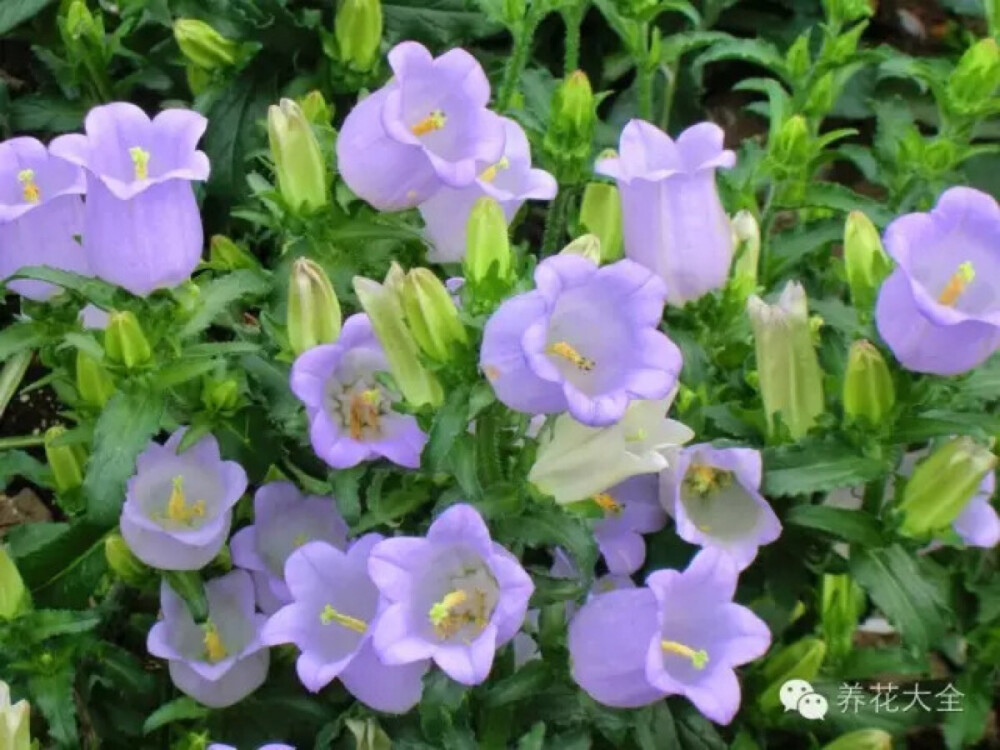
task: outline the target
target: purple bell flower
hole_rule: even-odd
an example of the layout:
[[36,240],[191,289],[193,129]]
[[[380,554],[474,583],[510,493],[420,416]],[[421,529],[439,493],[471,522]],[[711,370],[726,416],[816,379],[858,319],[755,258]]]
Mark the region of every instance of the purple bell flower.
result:
[[620,421],[632,399],[664,399],[674,388],[683,363],[680,350],[658,327],[662,317],[665,290],[662,281],[640,265],[626,259],[600,268],[582,255],[556,255],[542,261],[534,272],[535,290],[507,299],[486,323],[479,362],[500,401],[516,411],[534,414],[569,411],[573,418],[587,426],[602,427]]
[[617,708],[633,708],[653,703],[669,695],[684,695],[705,716],[718,724],[728,724],[738,711],[741,695],[734,668],[763,656],[770,644],[771,636],[766,624],[748,609],[732,602],[739,572],[730,557],[716,550],[701,550],[684,571],[662,570],[650,574],[643,588],[613,591],[590,598],[570,624],[568,641],[574,680],[596,701]]
[[996,490],[995,474],[991,472],[983,480],[977,493],[969,502],[952,524],[953,529],[967,546],[990,548],[1000,545],[1000,518],[990,501]]
[[755,558],[759,547],[775,541],[781,533],[781,524],[765,498],[759,492],[762,480],[762,464],[760,451],[746,448],[715,449],[708,444],[699,444],[682,449],[677,459],[661,475],[661,498],[664,506],[675,520],[678,535],[687,542],[705,547],[718,548],[732,557],[739,570],[745,569]]
[[418,207],[434,249],[428,253],[428,260],[437,263],[461,263],[466,251],[467,223],[473,206],[480,197],[489,196],[499,203],[509,224],[526,199],[549,200],[555,197],[558,187],[553,176],[541,169],[532,168],[529,142],[522,128],[514,120],[502,118],[506,134],[506,143],[503,155],[497,163],[487,168],[468,186],[459,188],[443,187]]
[[457,503],[441,514],[428,530],[426,538],[399,537],[382,541],[373,549],[369,563],[369,573],[388,604],[374,628],[373,641],[376,652],[385,664],[406,664],[430,658],[453,679],[465,685],[477,685],[487,678],[497,649],[512,640],[523,623],[534,584],[513,555],[491,540],[490,533],[479,513],[469,505]]
[[84,168],[86,175],[87,197],[84,215],[83,246],[91,270],[100,278],[143,297],[157,289],[174,287],[188,279],[200,260],[204,238],[201,217],[191,183],[208,179],[210,168],[208,157],[196,147],[207,126],[207,120],[197,112],[181,109],[165,109],[152,120],[134,104],[119,102],[92,108],[85,120],[86,135],[70,133],[53,140],[50,152]]
[[[83,173],[77,166],[50,154],[43,144],[33,138],[19,137],[0,143],[0,281],[26,266],[44,266],[89,275],[88,265],[83,249],[75,237],[82,234],[84,207],[80,196],[86,191]],[[17,280],[8,284],[9,288],[23,297],[43,301],[60,291],[59,287],[45,282],[30,280]]]
[[284,572],[287,559],[296,549],[311,541],[324,541],[341,550],[347,547],[348,526],[338,511],[333,497],[305,496],[290,482],[273,482],[259,488],[254,497],[254,524],[246,527],[234,534],[230,542],[233,564],[251,572],[256,587],[258,607],[269,615],[293,600],[284,579]]
[[665,526],[666,516],[659,499],[659,477],[653,473],[634,476],[595,496],[594,500],[604,511],[605,517],[594,525],[594,536],[611,574],[628,575],[640,569],[645,561],[646,550],[643,535],[657,532]]
[[703,122],[688,128],[675,141],[662,131],[645,121],[633,119],[624,127],[620,141],[620,157],[599,160],[596,171],[617,181],[621,196],[626,256],[656,273],[667,285],[667,304],[681,306],[725,285],[729,272],[734,250],[731,228],[716,187],[715,169],[735,166],[735,153],[723,148],[724,132],[715,123]]
[[911,371],[941,375],[954,375],[968,371],[980,364],[1000,347],[1000,208],[991,196],[970,188],[956,187],[943,192],[932,212],[903,215],[891,223],[884,234],[885,248],[898,265],[881,287],[876,307],[876,322],[880,334],[901,364]]
[[444,186],[462,188],[471,185],[483,171],[497,163],[503,155],[505,135],[503,119],[486,109],[490,96],[489,81],[476,59],[463,49],[452,49],[436,59],[417,42],[402,42],[387,54],[394,75],[386,85],[359,102],[348,114],[337,139],[338,170],[353,192],[381,211],[397,211],[418,206]]
[[297,358],[292,369],[290,383],[292,392],[305,404],[310,423],[310,438],[316,454],[334,468],[348,468],[365,461],[384,457],[401,466],[417,469],[427,436],[419,427],[415,417],[392,411],[393,395],[375,379],[375,373],[389,371],[388,361],[366,314],[355,314],[345,322],[337,343],[313,347]]
[[373,649],[371,638],[385,605],[367,571],[372,550],[383,538],[377,534],[368,534],[355,541],[346,553],[324,542],[310,542],[294,552],[286,563],[285,576],[294,601],[270,617],[262,638],[270,645],[293,643],[302,651],[296,664],[299,678],[308,690],[316,693],[337,677],[352,695],[367,706],[384,712],[405,713],[419,702],[422,690],[422,678],[429,665],[427,660],[391,666],[380,660]]
[[230,531],[233,507],[246,490],[247,475],[239,463],[221,460],[218,443],[213,436],[207,435],[181,454],[176,452],[187,428],[175,431],[164,445],[152,442],[138,458],[136,472],[129,480],[120,522],[122,536],[134,554],[147,565],[164,570],[197,570],[205,566],[219,553]]
[[235,704],[257,689],[265,681],[269,665],[269,653],[259,637],[266,618],[255,612],[253,583],[248,573],[238,570],[206,583],[205,590],[208,602],[209,618],[205,624],[196,624],[183,601],[164,580],[161,587],[161,607],[164,617],[148,632],[147,647],[151,655],[168,660],[171,679],[178,689],[203,704],[212,708],[222,708]]

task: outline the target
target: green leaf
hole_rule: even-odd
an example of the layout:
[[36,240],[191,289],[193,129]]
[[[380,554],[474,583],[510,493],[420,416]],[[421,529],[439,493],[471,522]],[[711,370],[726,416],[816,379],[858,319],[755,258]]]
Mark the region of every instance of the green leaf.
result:
[[246,297],[260,297],[270,292],[270,283],[265,275],[255,270],[235,270],[200,287],[200,305],[194,315],[184,323],[179,333],[181,339],[189,338],[203,331],[211,325],[213,321],[233,303]]
[[206,591],[199,572],[193,571],[173,570],[175,571],[163,571],[163,578],[173,591],[184,601],[187,608],[196,623],[204,622],[209,617],[209,606]]
[[181,359],[169,363],[156,372],[154,381],[156,389],[163,390],[175,387],[213,371],[219,363],[211,358],[199,358],[193,359]]
[[498,521],[496,525],[496,536],[529,547],[544,548],[556,546],[564,548],[573,558],[580,571],[590,571],[596,562],[597,551],[590,525],[584,520],[567,513],[561,508],[553,503],[535,502],[523,515]]
[[786,81],[788,74],[784,57],[772,43],[759,39],[732,39],[717,43],[698,56],[692,66],[691,71],[694,78],[700,85],[703,78],[705,66],[711,63],[726,60],[735,60],[760,66],[769,70]]
[[394,240],[402,242],[419,242],[426,245],[426,237],[414,228],[400,223],[389,223],[385,221],[357,220],[352,220],[337,226],[329,231],[326,236],[333,242],[342,243],[364,242],[382,240]]
[[887,473],[890,467],[886,460],[860,455],[849,447],[833,444],[816,444],[803,447],[766,449],[764,453],[764,492],[773,496],[786,496],[807,494],[863,484]]
[[5,490],[11,480],[18,477],[23,478],[40,487],[48,488],[52,486],[52,476],[50,468],[22,450],[0,451],[0,490]]
[[390,44],[405,40],[419,41],[432,48],[445,49],[459,43],[487,37],[499,33],[503,28],[500,24],[490,20],[479,11],[472,0],[388,0],[382,3],[384,22],[384,36]]
[[799,505],[790,509],[783,519],[784,523],[828,533],[846,541],[863,545],[880,546],[883,542],[878,521],[866,512],[819,505]]
[[825,182],[810,182],[805,188],[804,194],[795,196],[795,201],[783,202],[780,207],[792,209],[806,207],[830,209],[847,213],[854,210],[863,211],[877,226],[883,226],[894,218],[893,212],[881,202],[860,194],[841,184]]
[[256,354],[260,351],[261,346],[252,342],[236,341],[228,341],[226,342],[208,342],[193,345],[184,350],[184,356],[190,358],[201,357],[230,356]]
[[534,660],[526,663],[514,674],[490,684],[485,703],[487,708],[493,709],[530,698],[544,689],[551,679],[549,668],[543,660]]
[[932,410],[919,415],[901,417],[893,433],[893,441],[902,444],[920,442],[937,437],[959,435],[967,435],[983,439],[990,439],[1000,434],[1000,417],[986,412],[956,412],[945,410]]
[[832,243],[841,241],[844,233],[844,219],[829,219],[798,226],[792,229],[775,235],[770,239],[770,250],[766,257],[767,263],[765,282],[769,287],[773,282],[791,272],[805,258],[813,253],[829,252],[826,248]]
[[92,453],[88,462],[83,488],[88,501],[89,518],[96,523],[112,524],[116,522],[124,499],[126,479],[134,472],[137,457],[147,446],[151,438],[158,432],[164,405],[161,394],[142,391],[129,392],[119,391],[113,395],[102,412],[95,427]]
[[440,472],[445,465],[457,437],[468,429],[469,395],[469,388],[461,387],[451,392],[445,402],[436,413],[428,435],[428,440],[423,453],[423,464],[431,472]]
[[874,602],[901,634],[906,643],[919,649],[928,649],[938,644],[946,629],[948,607],[945,598],[915,558],[899,545],[877,548],[858,545],[851,548],[850,572],[868,592]]
[[[9,110],[11,131],[18,132],[55,133],[60,134],[80,129],[87,111],[85,100],[69,101],[63,97],[40,94],[29,94],[20,97],[11,103]],[[5,4],[0,3],[0,15],[2,15]]]
[[68,669],[51,674],[38,674],[29,678],[29,688],[33,698],[33,702],[47,721],[49,735],[58,747],[74,750],[80,747],[76,721],[76,707],[73,694],[74,673]]
[[40,644],[49,638],[86,632],[95,629],[101,622],[100,615],[93,611],[55,610],[49,609],[31,612],[24,616],[19,624],[24,630],[31,643]]
[[6,326],[0,333],[0,363],[20,352],[36,348],[43,344],[47,338],[41,325],[33,321],[23,321]]
[[32,18],[53,2],[55,0],[4,0],[0,5],[0,35],[4,35],[18,25]]
[[200,704],[190,697],[183,696],[160,706],[147,718],[143,726],[143,734],[147,735],[163,727],[179,721],[203,719],[210,714],[210,709]]
[[94,278],[67,271],[45,266],[32,266],[22,268],[12,275],[11,279],[31,279],[45,281],[68,290],[76,292],[97,306],[103,309],[114,309],[114,300],[117,295],[117,287]]
[[677,34],[673,34],[662,39],[660,48],[661,52],[660,58],[661,62],[670,65],[674,64],[684,55],[691,51],[733,39],[730,35],[721,32],[711,31],[689,31]]

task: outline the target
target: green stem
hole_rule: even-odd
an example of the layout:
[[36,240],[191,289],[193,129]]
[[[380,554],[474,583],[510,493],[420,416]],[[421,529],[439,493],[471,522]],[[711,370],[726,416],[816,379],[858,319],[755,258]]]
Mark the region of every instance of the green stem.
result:
[[527,11],[518,29],[512,32],[514,36],[514,44],[511,56],[507,63],[497,101],[496,109],[502,112],[508,111],[527,61],[538,20],[537,13],[533,8],[538,4],[533,4]]
[[637,76],[636,83],[638,90],[639,112],[642,119],[651,121],[653,116],[653,71],[649,65],[649,23],[643,23],[639,25],[640,41],[636,55],[636,64]]
[[103,102],[112,102],[115,98],[110,81],[104,68],[96,64],[92,56],[88,51],[84,50],[82,54],[83,63],[91,78],[92,83],[99,99]]
[[569,205],[573,186],[565,186],[560,190],[551,204],[546,219],[542,247],[542,257],[547,257],[556,253],[564,236]]
[[18,389],[30,364],[33,354],[33,350],[26,350],[13,355],[6,361],[0,374],[0,417],[1,419],[11,399]]
[[667,67],[666,72],[667,79],[664,94],[660,117],[660,128],[665,132],[669,132],[670,118],[676,90],[676,81],[678,73],[678,66],[675,64]]
[[483,488],[488,488],[503,480],[503,469],[499,442],[501,422],[499,408],[495,406],[485,410],[477,417],[475,437],[476,449],[475,454],[476,464],[479,469],[480,482]]
[[22,436],[16,436],[0,438],[0,451],[35,447],[39,447],[43,445],[45,440],[43,435],[24,435]]
[[585,2],[580,4],[562,13],[566,29],[564,64],[564,76],[568,76],[579,68],[580,30],[586,6]]
[[885,479],[880,479],[872,481],[865,485],[863,496],[863,509],[870,514],[876,517],[880,516],[883,500],[885,485]]

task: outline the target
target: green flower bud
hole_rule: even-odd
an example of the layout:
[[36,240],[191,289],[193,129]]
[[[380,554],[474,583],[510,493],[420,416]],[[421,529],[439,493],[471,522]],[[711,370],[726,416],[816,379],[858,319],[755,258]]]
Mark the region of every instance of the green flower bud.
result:
[[212,70],[236,64],[240,44],[224,37],[208,24],[197,19],[177,19],[173,28],[175,38],[184,57],[196,67],[206,70]]
[[856,53],[862,34],[868,26],[867,21],[856,25],[849,30],[825,42],[822,57],[827,63],[834,65],[844,65]]
[[99,17],[95,18],[87,6],[85,0],[74,0],[67,9],[64,27],[64,31],[72,41],[84,40],[90,44],[99,47],[103,46],[104,40],[104,33],[103,24]]
[[96,409],[102,409],[115,391],[115,386],[111,377],[100,361],[96,360],[82,350],[77,350],[75,365],[77,390],[83,403]]
[[777,164],[788,171],[799,171],[812,158],[812,150],[811,137],[807,122],[803,117],[797,115],[790,118],[782,124],[771,146],[771,155]]
[[298,104],[289,99],[282,99],[278,106],[272,105],[268,111],[268,129],[269,141],[280,191],[288,206],[294,210],[313,210],[328,204],[327,169],[321,149],[312,128]]
[[[31,608],[31,597],[15,564],[6,551],[4,546],[0,543],[0,620],[11,620]],[[2,738],[2,723],[0,723],[0,738]],[[0,743],[0,747],[6,748],[7,746]]]
[[0,748],[7,750],[31,750],[32,743],[30,736],[30,706],[24,699],[12,705],[9,686],[4,682],[0,680]]
[[865,605],[865,595],[863,589],[847,574],[833,575],[827,574],[822,577],[821,596],[821,624],[823,636],[828,647],[831,660],[838,661],[846,656],[853,648],[852,638]]
[[948,101],[958,112],[970,114],[980,111],[985,105],[989,105],[995,91],[1000,84],[1000,48],[994,38],[985,38],[971,46],[963,55],[949,78],[947,86]]
[[463,261],[463,267],[466,280],[475,286],[484,282],[491,278],[508,283],[511,279],[513,259],[510,247],[506,218],[498,202],[487,195],[478,199],[471,210],[467,225],[466,255]]
[[922,157],[922,166],[931,174],[941,174],[948,171],[954,167],[958,159],[957,148],[953,142],[944,137],[938,137],[923,142]]
[[450,293],[434,273],[424,267],[411,270],[406,276],[402,285],[401,302],[410,331],[423,353],[437,362],[444,363],[451,360],[459,347],[464,346],[467,342],[466,332],[459,318],[458,311]]
[[586,258],[599,265],[601,261],[601,242],[599,237],[593,234],[584,234],[574,240],[568,244],[561,250],[560,254],[575,254]]
[[560,162],[576,163],[587,158],[590,153],[596,124],[596,103],[590,83],[585,73],[579,70],[570,74],[557,88],[553,98],[550,123],[544,142],[545,149],[554,159]]
[[785,56],[785,63],[789,76],[794,80],[803,79],[809,72],[812,65],[812,60],[810,50],[810,31],[803,32],[788,49]]
[[821,750],[892,750],[892,736],[883,730],[873,729],[864,729],[850,732],[825,745]]
[[849,353],[843,391],[843,402],[845,415],[849,421],[865,420],[870,426],[880,426],[895,405],[895,390],[890,372],[886,363],[878,349],[868,341],[862,340],[852,344]]
[[862,18],[873,16],[877,0],[823,0],[823,4],[826,15],[829,20],[838,24],[846,24]]
[[334,30],[340,61],[357,71],[364,72],[370,71],[377,61],[382,34],[383,22],[380,0],[342,0],[336,14]]
[[804,289],[798,283],[788,282],[776,305],[768,305],[755,295],[750,297],[747,304],[755,341],[759,386],[770,430],[774,429],[774,416],[779,413],[792,438],[798,440],[808,432],[824,409],[822,375],[811,335],[807,300]]
[[580,208],[579,220],[582,227],[599,238],[602,258],[603,262],[612,262],[621,258],[623,254],[623,222],[620,195],[617,186],[606,183],[591,182],[585,187]]
[[374,719],[369,718],[364,720],[358,719],[347,719],[345,723],[348,729],[354,737],[356,742],[356,750],[391,750],[391,740]]
[[732,272],[732,287],[738,299],[745,300],[754,292],[757,286],[759,261],[761,242],[759,225],[755,217],[749,211],[741,210],[731,219],[731,226],[735,251]]
[[151,579],[152,571],[134,555],[119,532],[115,531],[109,534],[104,541],[104,547],[105,557],[112,572],[122,581],[132,586],[140,586]]
[[877,291],[891,270],[892,264],[882,245],[878,231],[868,217],[860,211],[852,211],[846,220],[844,239],[844,256],[846,273],[852,300],[856,308],[862,311],[870,311],[875,303]]
[[924,538],[950,526],[977,492],[981,481],[997,466],[997,458],[991,451],[975,442],[968,436],[950,439],[918,464],[905,487],[899,509],[904,515],[901,532],[915,538]]
[[201,398],[203,404],[208,411],[225,413],[234,411],[240,405],[241,390],[239,382],[233,378],[219,379],[209,378],[204,381]]
[[111,313],[104,334],[104,341],[105,353],[110,360],[123,365],[128,369],[135,369],[149,362],[152,354],[150,345],[136,316],[129,311]]
[[48,465],[52,471],[57,492],[64,493],[82,486],[87,455],[83,445],[76,443],[68,445],[57,445],[56,440],[68,431],[61,425],[55,425],[47,430],[44,437],[44,449]]
[[313,90],[305,96],[298,99],[297,101],[303,113],[309,122],[314,125],[329,125],[333,114],[321,91]]
[[210,239],[209,262],[214,268],[221,270],[234,270],[241,269],[254,270],[260,268],[260,263],[253,255],[224,235],[215,235]]
[[764,662],[761,673],[766,688],[761,692],[760,705],[764,711],[771,712],[781,709],[780,687],[786,682],[795,679],[811,682],[817,675],[826,655],[826,645],[822,639],[807,637],[779,650]]
[[306,258],[299,258],[293,264],[290,274],[287,313],[287,332],[292,351],[297,355],[315,346],[335,342],[340,334],[342,318],[339,302],[328,276],[318,264]]
[[838,91],[833,74],[828,72],[822,76],[810,87],[809,92],[803,107],[804,112],[813,116],[823,116],[830,112],[834,105]]
[[385,352],[390,371],[405,399],[414,406],[421,406],[425,404],[438,405],[443,401],[443,392],[437,380],[420,362],[418,346],[413,336],[405,324],[403,310],[399,297],[389,284],[383,284],[361,277],[355,277],[353,285],[360,304],[369,318],[375,333]]

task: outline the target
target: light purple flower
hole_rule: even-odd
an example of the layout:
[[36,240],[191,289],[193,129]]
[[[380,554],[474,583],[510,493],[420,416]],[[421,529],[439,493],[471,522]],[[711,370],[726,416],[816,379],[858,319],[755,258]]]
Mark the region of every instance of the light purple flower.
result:
[[555,179],[544,170],[532,168],[529,142],[522,128],[514,120],[502,118],[506,134],[506,143],[503,155],[498,162],[481,172],[475,180],[466,187],[456,188],[445,186],[420,205],[419,209],[434,247],[428,254],[428,260],[438,263],[460,262],[465,257],[468,218],[476,201],[483,196],[489,196],[499,203],[509,224],[526,199],[551,200],[559,189]]
[[577,422],[596,427],[610,425],[622,419],[631,399],[661,400],[674,389],[683,362],[679,348],[658,329],[664,306],[664,285],[656,276],[638,264],[627,259],[602,267],[579,255],[556,255],[542,261],[534,272],[535,290],[514,297],[503,303],[486,324],[479,363],[501,401],[513,410],[535,414],[568,411]]
[[394,75],[387,85],[360,101],[346,117],[337,141],[338,169],[352,191],[381,211],[396,211],[418,206],[445,185],[459,189],[471,185],[484,170],[501,160],[505,137],[503,120],[486,108],[490,95],[489,81],[476,59],[463,49],[452,49],[436,59],[417,42],[401,42],[387,54]]
[[952,527],[967,546],[991,548],[1000,543],[1000,518],[991,502],[996,486],[995,474],[991,472],[983,480],[977,493],[953,522]]
[[[86,257],[76,237],[82,233],[84,208],[80,196],[86,191],[83,172],[74,165],[49,153],[45,146],[34,138],[20,137],[0,143],[0,281],[26,266],[44,266],[89,275]],[[18,280],[8,284],[10,289],[24,297],[35,300],[46,300],[58,292],[60,287],[44,282],[32,280]]]
[[600,493],[594,498],[605,514],[605,518],[597,522],[594,527],[594,536],[611,574],[628,575],[642,567],[646,553],[645,542],[642,535],[656,532],[663,528],[666,522],[666,514],[660,504],[659,493],[659,478],[652,473],[632,477],[604,492]]
[[429,665],[427,660],[418,660],[402,665],[388,666],[379,659],[372,647],[372,633],[377,627],[383,603],[368,573],[369,555],[382,538],[379,534],[368,534],[355,541],[346,553],[322,541],[308,543],[293,553],[286,564],[285,575],[294,601],[271,616],[264,630],[263,641],[271,645],[294,643],[302,651],[296,664],[299,678],[308,690],[316,693],[336,678],[361,702],[376,710],[404,714],[420,701],[422,678]]
[[291,594],[284,580],[284,572],[287,559],[296,549],[311,541],[324,541],[343,551],[347,546],[348,526],[337,509],[334,499],[329,497],[305,496],[290,482],[273,482],[260,487],[254,496],[254,524],[246,527],[234,534],[230,542],[233,564],[250,571],[256,585],[258,607],[269,615],[292,601]]
[[636,119],[629,122],[622,131],[619,157],[599,160],[596,166],[597,173],[616,179],[621,195],[626,256],[653,271],[666,282],[668,305],[681,306],[723,286],[727,279],[734,249],[730,225],[715,184],[715,169],[735,166],[735,153],[723,148],[724,132],[715,123],[703,122],[688,128],[675,140],[648,122]]
[[768,503],[759,492],[762,479],[762,463],[759,451],[747,448],[733,448],[717,449],[708,444],[699,444],[682,449],[677,459],[661,475],[661,502],[676,522],[678,536],[690,543],[720,549],[732,557],[739,570],[746,568],[756,556],[759,547],[777,539],[781,532],[780,522]]
[[374,628],[373,639],[376,652],[386,664],[406,664],[430,658],[453,679],[465,685],[479,684],[487,678],[497,649],[512,640],[523,623],[534,584],[513,555],[493,541],[480,514],[469,505],[456,504],[442,513],[429,529],[426,538],[399,537],[381,542],[372,551],[368,570],[388,605]]
[[763,656],[770,644],[770,633],[765,623],[748,609],[732,602],[739,572],[730,557],[716,550],[701,550],[684,571],[662,570],[650,574],[643,588],[608,592],[588,600],[569,626],[569,643],[573,678],[594,700],[613,707],[630,708],[651,704],[669,695],[684,695],[709,719],[720,724],[729,724],[740,706],[740,686],[733,668]]
[[420,456],[427,439],[413,416],[392,411],[394,396],[376,380],[375,373],[389,371],[388,361],[366,314],[354,314],[345,323],[337,343],[313,347],[296,359],[291,372],[290,389],[305,404],[310,422],[310,438],[316,454],[334,468],[348,468],[365,461],[384,457],[401,466],[415,468],[420,465]]
[[172,681],[179,690],[211,708],[222,708],[235,704],[257,689],[266,679],[270,654],[260,639],[260,632],[266,619],[263,615],[255,613],[253,584],[248,573],[238,570],[205,583],[209,615],[207,623],[196,624],[183,600],[164,581],[161,586],[161,607],[164,617],[152,627],[148,635],[147,648],[152,655],[167,660]]
[[876,322],[880,334],[901,364],[911,371],[941,375],[953,375],[968,371],[980,364],[1000,347],[1000,208],[991,196],[973,189],[958,187],[944,191],[932,212],[907,214],[891,222],[884,235],[885,248],[898,265],[882,285],[876,307]]
[[136,472],[129,480],[120,522],[122,536],[136,557],[153,567],[165,570],[197,570],[205,566],[219,553],[229,533],[233,507],[246,490],[247,475],[239,463],[221,460],[218,443],[213,436],[207,435],[179,455],[177,450],[186,430],[182,428],[175,432],[163,446],[153,441],[138,458]]
[[208,157],[196,147],[207,126],[207,120],[196,112],[180,109],[163,110],[152,120],[134,104],[119,102],[92,108],[85,120],[86,135],[72,133],[53,140],[50,152],[86,169],[87,198],[84,215],[83,245],[90,268],[100,278],[142,297],[157,289],[173,287],[188,279],[200,260],[204,236],[200,214],[191,183],[208,179],[210,168]]

